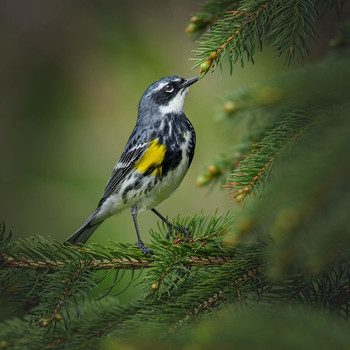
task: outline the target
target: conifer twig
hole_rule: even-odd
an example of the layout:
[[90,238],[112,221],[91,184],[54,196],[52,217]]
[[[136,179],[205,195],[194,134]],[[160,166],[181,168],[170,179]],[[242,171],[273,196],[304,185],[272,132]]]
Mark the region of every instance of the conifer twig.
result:
[[[201,303],[195,308],[190,312],[185,315],[183,319],[179,320],[169,331],[169,333],[175,332],[178,328],[182,326],[185,321],[192,317],[196,316],[201,312],[205,311],[212,306],[221,299],[222,299],[224,295],[227,288],[236,288],[243,283],[248,279],[259,274],[263,270],[262,266],[256,269],[253,269],[244,274],[240,277],[236,279],[228,285],[221,289],[213,295]],[[237,292],[238,297],[240,292]]]
[[53,321],[56,320],[61,320],[62,316],[58,313],[59,310],[65,302],[65,301],[69,294],[71,290],[72,285],[74,285],[75,281],[79,278],[80,274],[84,271],[83,264],[74,274],[71,278],[67,278],[61,282],[66,284],[66,286],[62,295],[60,299],[56,305],[50,317],[41,319],[39,323],[41,327],[46,327],[50,326]]
[[[236,193],[231,203],[235,201],[239,203],[261,183],[261,178],[281,156],[289,146],[295,142],[299,138],[312,126],[312,118],[303,111],[304,115],[292,114],[286,118],[283,122],[278,124],[273,130],[269,132],[263,140],[259,143],[257,145],[261,146],[259,153],[253,153],[247,156],[241,164],[237,164],[237,168],[233,171],[233,180],[230,185],[223,185],[224,188],[232,188],[233,190],[227,193],[229,194]],[[270,137],[275,135],[279,135],[279,139],[273,144]],[[296,124],[296,119],[299,115],[301,124],[302,125]],[[249,175],[245,172],[252,168]],[[295,130],[292,129],[293,126]]]
[[[228,37],[225,40],[218,48],[210,53],[209,56],[197,62],[194,67],[200,66],[200,74],[204,74],[207,73],[211,65],[213,64],[214,60],[219,60],[219,56],[223,53],[227,46],[231,44],[236,38],[240,36],[245,29],[276,0],[270,0],[263,4],[260,9],[257,10],[254,14],[250,15],[246,9],[242,9],[233,11],[227,11],[226,14],[232,14],[232,19],[235,19],[239,17],[246,16],[243,21],[241,25],[237,24],[235,26],[239,27]],[[202,53],[202,56],[208,56],[198,50],[196,51],[199,57]],[[232,51],[236,49],[233,48]]]
[[[0,268],[6,267],[10,268],[29,269],[37,271],[44,270],[51,270],[64,267],[65,263],[58,261],[36,261],[21,257],[16,259],[8,256],[1,252],[0,264]],[[129,269],[150,268],[153,261],[144,259],[110,259],[112,260],[105,259],[103,260],[92,260],[88,266],[97,270],[122,269]],[[233,257],[215,256],[202,257],[192,256],[187,259],[185,265],[192,265],[201,266],[220,265],[225,264],[233,259]]]

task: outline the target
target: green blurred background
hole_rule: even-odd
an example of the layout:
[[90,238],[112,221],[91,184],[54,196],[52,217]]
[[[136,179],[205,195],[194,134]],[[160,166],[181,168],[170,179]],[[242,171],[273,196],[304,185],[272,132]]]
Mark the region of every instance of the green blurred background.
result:
[[[138,101],[148,85],[164,76],[179,75],[187,78],[198,75],[198,71],[192,71],[191,52],[196,46],[184,31],[190,16],[199,10],[198,0],[168,1],[134,1],[2,0],[0,4],[0,38],[1,44],[0,67],[0,154],[1,160],[0,183],[0,217],[17,238],[39,234],[63,241],[79,227],[95,208],[114,165],[121,153],[136,120]],[[198,139],[195,157],[187,177],[173,196],[158,207],[159,211],[170,218],[198,213],[202,210],[209,215],[218,208],[219,212],[225,212],[232,206],[229,202],[231,198],[224,191],[195,188],[195,180],[203,165],[225,150],[229,137],[213,117],[228,89],[259,82],[286,68],[279,59],[271,59],[271,51],[267,50],[255,57],[256,64],[247,64],[243,71],[239,65],[234,66],[233,76],[220,80],[220,71],[210,74],[191,88],[185,106],[185,112],[195,127]],[[107,243],[108,239],[132,243],[137,241],[130,213],[126,211],[105,222],[89,241]],[[321,28],[321,34],[310,60],[314,60],[323,53],[334,28],[326,23]],[[148,229],[156,226],[157,217],[148,211],[138,217],[142,236],[148,242]]]

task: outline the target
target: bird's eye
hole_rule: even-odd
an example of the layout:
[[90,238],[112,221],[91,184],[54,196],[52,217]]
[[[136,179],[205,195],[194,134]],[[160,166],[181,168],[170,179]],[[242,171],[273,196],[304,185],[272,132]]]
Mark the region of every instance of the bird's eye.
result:
[[170,83],[166,85],[165,85],[163,89],[165,92],[169,93],[173,92],[174,88],[174,86]]

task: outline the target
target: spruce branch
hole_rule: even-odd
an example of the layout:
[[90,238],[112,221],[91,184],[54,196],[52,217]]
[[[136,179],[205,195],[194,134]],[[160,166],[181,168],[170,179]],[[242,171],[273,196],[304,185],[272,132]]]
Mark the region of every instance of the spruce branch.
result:
[[316,112],[310,111],[300,110],[291,113],[273,129],[267,133],[264,139],[256,144],[252,154],[246,156],[242,162],[235,168],[232,174],[231,185],[225,185],[226,188],[235,188],[228,193],[235,193],[233,201],[242,202],[247,195],[258,190],[258,186],[267,181],[267,177],[271,172],[271,167],[286,149],[292,145],[304,132],[310,128],[313,118]]
[[230,0],[210,0],[201,5],[201,10],[190,18],[190,21],[186,28],[186,32],[195,38],[197,38],[204,30],[209,30],[218,19],[228,11],[236,9],[239,4],[239,1],[233,2]]
[[289,7],[277,5],[274,12],[273,25],[272,23],[273,29],[271,35],[273,39],[272,44],[275,50],[275,55],[278,56],[285,55],[285,63],[290,64],[293,59],[303,58],[304,53],[309,54],[310,41],[316,36],[315,22],[319,16],[319,11],[316,5],[316,0],[290,0],[289,3],[290,3]]
[[335,261],[342,250],[349,248],[348,238],[349,234],[347,216],[343,209],[347,208],[350,198],[350,193],[348,181],[350,172],[349,163],[343,161],[347,156],[350,129],[348,117],[350,104],[346,103],[336,108],[333,106],[318,113],[313,126],[303,138],[293,145],[288,156],[284,158],[274,172],[273,182],[268,183],[259,197],[247,204],[244,211],[240,213],[233,230],[225,239],[229,240],[238,241],[244,237],[270,237],[276,241],[272,255],[276,258],[271,272],[272,276],[280,276],[283,272],[292,268],[301,266],[308,271],[319,271],[329,263]]
[[[79,348],[83,343],[86,348],[101,346],[101,340],[115,337],[121,341],[136,335],[142,339],[149,339],[150,332],[156,337],[158,344],[162,344],[168,337],[176,334],[187,327],[192,327],[192,320],[200,321],[207,315],[214,315],[213,311],[236,305],[237,311],[241,305],[269,305],[265,312],[270,312],[273,305],[283,298],[298,301],[296,294],[300,291],[309,297],[313,296],[312,290],[317,285],[317,303],[326,307],[332,307],[325,299],[320,298],[324,286],[319,278],[328,279],[326,270],[323,276],[311,274],[305,280],[305,272],[295,272],[286,276],[283,284],[273,283],[266,279],[261,259],[265,251],[266,245],[257,244],[238,248],[235,252],[235,261],[193,274],[186,285],[181,286],[170,296],[164,295],[160,298],[149,302],[149,299],[141,299],[126,306],[120,306],[115,298],[106,298],[98,302],[89,301],[82,305],[77,305],[78,313],[72,313],[69,327],[65,327],[61,322],[57,322],[55,331],[48,336],[39,328],[29,337],[18,338],[18,334],[26,334],[30,328],[27,322],[19,321],[12,321],[12,327],[0,328],[0,335],[6,334],[5,338],[12,347],[31,345],[57,349],[72,348]],[[330,297],[341,291],[346,281],[346,275],[348,270],[342,267],[341,262],[347,259],[344,255],[338,265],[334,265],[334,270],[332,280],[343,282],[330,285],[328,291]],[[348,302],[345,294],[341,308],[345,309]],[[339,271],[340,266],[343,272]]]
[[[70,261],[66,262],[54,261],[36,261],[20,257],[17,259],[10,257],[3,253],[0,254],[0,268],[29,269],[29,270],[40,271],[47,270],[51,272],[55,269],[64,267],[66,263],[70,263]],[[102,260],[92,260],[87,267],[97,270],[129,269],[133,270],[153,267],[152,266],[153,261],[144,259],[139,260],[135,259],[115,259],[109,260],[106,259]],[[191,256],[187,259],[185,264],[190,266],[194,265],[199,266],[203,266],[220,265],[225,263],[230,260],[230,257],[221,256],[207,256],[205,257]]]
[[[89,298],[89,290],[94,289],[108,276],[108,272],[98,278],[96,274],[99,270],[109,271],[118,270],[141,270],[145,268],[153,271],[145,275],[145,285],[150,293],[152,285],[163,286],[170,284],[174,285],[174,281],[182,278],[181,273],[195,267],[199,269],[212,266],[219,266],[225,264],[233,259],[232,251],[224,249],[221,245],[221,237],[227,230],[230,224],[230,218],[229,214],[205,216],[201,213],[200,215],[176,220],[177,224],[189,226],[192,234],[191,238],[186,243],[180,235],[175,236],[172,243],[165,239],[168,228],[163,225],[159,225],[159,232],[150,231],[153,239],[152,246],[156,259],[136,258],[140,254],[134,245],[111,242],[111,247],[95,244],[76,247],[64,246],[56,242],[52,242],[41,237],[33,239],[20,240],[9,243],[3,231],[0,240],[2,244],[0,258],[0,281],[4,290],[10,290],[14,284],[18,284],[17,291],[14,295],[18,303],[22,304],[25,310],[30,312],[34,320],[41,319],[42,327],[47,327],[60,318],[62,313],[58,314],[60,308],[66,313],[75,299]],[[107,295],[120,280],[116,279],[101,298]]]
[[202,36],[202,41],[198,43],[199,47],[194,52],[196,56],[202,56],[202,59],[198,59],[193,68],[200,66],[200,74],[203,75],[212,67],[212,71],[221,63],[223,59],[227,59],[230,65],[230,72],[232,72],[232,62],[235,63],[239,58],[242,66],[244,65],[243,54],[247,53],[248,62],[253,56],[256,44],[261,46],[262,40],[259,36],[258,22],[261,18],[263,24],[263,15],[275,0],[259,2],[253,8],[241,1],[239,8],[235,11],[229,11],[222,19],[218,20],[216,24],[212,29],[210,33],[207,33]]
[[310,44],[316,35],[316,22],[321,16],[322,11],[329,10],[334,4],[338,13],[345,1],[333,1],[328,4],[324,1],[308,0],[241,0],[234,10],[229,10],[217,20],[209,32],[203,34],[194,53],[197,57],[193,68],[199,67],[201,77],[210,70],[214,71],[218,65],[222,68],[222,63],[228,62],[230,74],[232,74],[232,66],[238,59],[243,68],[245,60],[253,61],[256,49],[262,50],[263,43],[271,43],[276,56],[284,56],[285,63],[289,64],[295,60],[302,60],[305,54],[310,54]]
[[198,317],[199,314],[206,311],[212,307],[218,302],[223,299],[228,289],[234,289],[237,294],[237,299],[238,303],[241,303],[242,299],[240,287],[243,283],[247,283],[248,279],[252,278],[260,273],[263,269],[263,266],[256,269],[250,270],[246,273],[242,274],[242,276],[238,277],[232,282],[227,285],[202,302],[202,303],[197,305],[194,310],[187,314],[169,329],[169,334],[173,333],[180,327],[182,327],[185,321],[193,317]]
[[[170,296],[163,294],[161,298],[154,298],[152,302],[148,297],[141,299],[127,306],[120,306],[114,298],[107,298],[97,302],[87,301],[83,304],[76,305],[77,311],[70,314],[70,323],[68,328],[60,321],[56,320],[55,331],[51,330],[49,337],[44,335],[41,327],[36,329],[37,335],[26,340],[16,338],[9,328],[0,329],[0,334],[7,332],[6,338],[14,344],[27,344],[28,340],[34,344],[43,343],[42,347],[72,347],[76,345],[87,344],[107,335],[130,336],[137,328],[140,335],[150,326],[162,330],[158,335],[166,336],[163,329],[170,329],[173,324],[187,317],[197,318],[211,309],[215,309],[218,302],[222,300],[220,290],[225,289],[225,295],[230,294],[227,289],[233,289],[239,284],[242,291],[246,288],[253,288],[254,282],[249,287],[246,282],[255,275],[249,271],[257,270],[261,263],[260,259],[264,246],[260,244],[235,249],[232,253],[235,259],[230,261],[223,265],[199,270],[194,274],[185,283],[181,284]],[[16,327],[18,332],[18,327],[28,329],[29,325],[25,323],[17,323]],[[232,292],[237,296],[237,289]]]
[[[215,115],[215,119],[222,125],[222,129],[227,133],[234,143],[223,153],[212,160],[197,177],[196,185],[201,186],[212,185],[213,189],[216,184],[224,185],[229,176],[248,155],[258,151],[258,144],[265,137],[267,132],[274,128],[279,123],[292,111],[305,110],[321,111],[326,108],[344,103],[348,100],[347,92],[349,87],[350,76],[348,66],[349,53],[346,49],[342,49],[342,54],[335,52],[331,53],[318,63],[282,73],[261,83],[239,88],[227,94],[223,99],[222,105]],[[342,32],[341,41],[345,43],[349,26],[345,23],[339,27]],[[311,118],[318,119],[317,113]],[[298,88],[301,83],[303,88]]]
[[51,325],[53,321],[58,321],[62,319],[64,317],[58,313],[59,309],[63,306],[71,291],[74,287],[75,282],[79,279],[84,272],[84,265],[82,265],[81,268],[78,268],[75,273],[71,277],[61,281],[65,286],[65,288],[63,291],[62,295],[51,314],[49,317],[42,318],[40,321],[40,326],[43,327],[47,327]]

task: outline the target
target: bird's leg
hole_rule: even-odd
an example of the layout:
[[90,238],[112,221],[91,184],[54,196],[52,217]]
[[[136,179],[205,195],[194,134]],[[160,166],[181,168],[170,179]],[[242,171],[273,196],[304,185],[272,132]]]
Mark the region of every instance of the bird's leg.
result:
[[141,250],[146,257],[147,255],[151,258],[153,258],[153,251],[145,246],[141,239],[137,222],[137,208],[138,207],[134,206],[131,209],[131,214],[133,218],[134,223],[137,235],[138,241],[139,242],[135,243]]
[[174,225],[157,211],[155,208],[151,209],[169,228],[169,230],[166,236],[167,240],[169,240],[172,232],[172,229],[176,229],[175,230],[184,232],[186,236],[186,241],[188,241],[190,235],[187,228],[182,225],[179,227],[175,225]]

